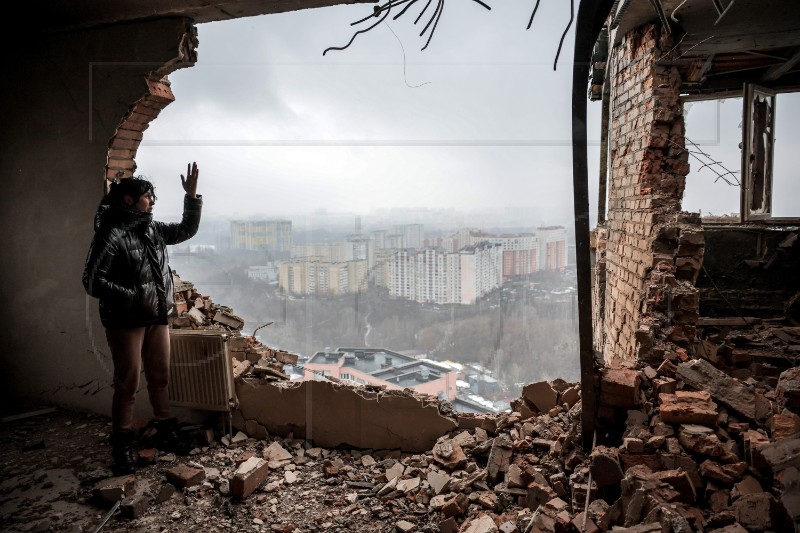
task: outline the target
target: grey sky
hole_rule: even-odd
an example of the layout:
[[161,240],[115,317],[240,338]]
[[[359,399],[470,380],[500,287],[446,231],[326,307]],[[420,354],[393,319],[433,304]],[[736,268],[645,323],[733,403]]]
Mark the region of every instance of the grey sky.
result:
[[[705,163],[718,160],[722,165],[712,165],[716,170],[725,173],[727,169],[734,174],[733,179],[728,174],[727,179],[738,183],[741,175],[741,153],[739,147],[742,136],[742,97],[691,103],[685,106],[686,136],[699,146],[694,147],[687,143],[689,149],[696,152],[700,149],[710,157],[699,155],[689,158],[692,169],[688,177],[683,209],[691,211],[702,211],[703,215],[738,214],[740,209],[740,190],[738,186],[730,186],[710,168],[702,168]],[[774,155],[772,212],[774,216],[800,216],[797,205],[798,183],[795,170],[800,168],[800,153],[797,149],[797,126],[800,122],[800,93],[777,94]]]
[[[448,4],[428,50],[420,51],[425,41],[418,36],[423,20],[415,27],[416,7],[390,24],[397,37],[384,25],[358,37],[348,50],[321,54],[326,47],[345,44],[351,37],[351,22],[369,13],[371,6],[341,6],[199,25],[198,65],[170,75],[176,99],[147,130],[137,157],[138,171],[156,181],[159,195],[158,216],[169,217],[179,213],[181,188],[177,177],[188,161],[197,161],[201,169],[201,186],[208,214],[238,217],[308,213],[320,208],[369,214],[375,208],[419,206],[480,210],[519,206],[532,206],[539,221],[561,223],[572,218],[570,107],[572,32],[566,38],[556,72],[551,69],[559,39],[569,17],[568,3],[543,2],[531,30],[525,30],[532,7],[528,2],[493,2],[491,12],[467,1]],[[598,139],[599,105],[590,103],[589,141]],[[597,145],[590,147],[590,184],[596,189]]]

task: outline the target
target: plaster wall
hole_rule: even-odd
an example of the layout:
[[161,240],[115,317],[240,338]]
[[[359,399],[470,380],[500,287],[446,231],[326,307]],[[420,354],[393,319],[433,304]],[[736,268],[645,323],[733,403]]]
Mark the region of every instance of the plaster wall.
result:
[[105,412],[110,408],[111,363],[95,300],[86,296],[81,280],[85,257],[93,234],[92,223],[95,210],[102,195],[109,141],[131,105],[147,93],[146,75],[178,59],[180,41],[190,26],[187,19],[173,18],[148,22],[116,25],[101,29],[43,36],[32,34],[6,53],[12,56],[5,64],[5,76],[0,103],[3,117],[1,171],[4,192],[0,197],[0,219],[2,223],[2,255],[0,261],[0,291],[4,301],[1,307],[0,370],[4,403],[16,403],[25,398]]

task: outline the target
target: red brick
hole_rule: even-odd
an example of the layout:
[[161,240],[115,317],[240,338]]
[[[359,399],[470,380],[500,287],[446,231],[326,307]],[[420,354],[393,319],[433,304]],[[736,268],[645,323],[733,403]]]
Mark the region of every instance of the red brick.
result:
[[167,480],[178,488],[184,488],[196,485],[202,482],[205,478],[205,473],[203,469],[191,467],[187,465],[181,464],[166,470]]
[[240,465],[230,481],[230,489],[233,496],[239,499],[244,499],[254,492],[267,478],[269,474],[269,467],[267,462],[263,459],[256,457],[252,457]]

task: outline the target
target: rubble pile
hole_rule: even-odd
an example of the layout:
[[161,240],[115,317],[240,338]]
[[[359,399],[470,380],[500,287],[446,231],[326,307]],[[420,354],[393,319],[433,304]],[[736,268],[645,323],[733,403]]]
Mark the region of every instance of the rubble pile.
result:
[[594,505],[606,506],[613,522],[622,526],[651,523],[656,531],[791,531],[800,525],[799,475],[800,456],[800,418],[791,399],[800,383],[798,369],[788,369],[772,380],[759,381],[750,376],[743,382],[704,359],[692,359],[684,351],[667,354],[658,369],[647,366],[640,371],[631,369],[605,369],[601,372],[598,428],[625,428],[620,432],[608,431],[597,440],[614,442],[613,446],[597,446],[590,455],[589,466],[597,492]]
[[[449,412],[458,428],[440,437],[428,452],[412,454],[386,450],[316,450],[313,441],[269,436],[261,427],[255,440],[240,432],[243,456],[221,471],[220,482],[211,484],[221,495],[244,501],[306,479],[322,482],[324,492],[349,491],[347,513],[379,520],[393,519],[396,531],[486,532],[635,531],[788,531],[800,520],[800,370],[794,369],[793,349],[800,345],[797,328],[766,322],[748,332],[731,330],[722,319],[700,319],[699,342],[686,348],[667,342],[658,367],[600,369],[596,445],[585,455],[580,444],[580,387],[560,380],[528,384],[507,413],[490,417]],[[279,365],[284,355],[261,345],[251,337],[237,337],[232,345],[238,376],[278,379],[272,372],[262,370],[265,353]],[[224,446],[236,446],[236,438],[225,437]],[[278,452],[285,463],[273,459]]]
[[195,289],[193,283],[181,279],[178,274],[173,272],[173,289],[174,311],[170,319],[170,327],[176,329],[213,329],[234,332],[240,331],[244,325],[244,321],[233,313],[232,309],[213,302],[210,297],[203,295]]
[[[497,416],[457,414],[458,428],[438,439],[430,451],[415,454],[394,450],[349,450],[316,448],[313,442],[284,435],[255,439],[241,432],[195,449],[192,457],[164,469],[160,489],[149,484],[145,491],[130,479],[104,480],[95,488],[95,497],[103,487],[118,487],[109,499],[122,498],[122,510],[135,520],[149,513],[146,504],[157,506],[162,485],[169,484],[195,506],[195,500],[214,501],[226,497],[235,505],[246,505],[254,514],[254,529],[266,531],[367,531],[504,533],[574,529],[572,508],[582,508],[588,492],[588,460],[576,446],[581,406],[578,387],[558,381],[554,385],[544,382],[529,385],[516,403],[532,415],[524,420],[518,411]],[[280,507],[298,504],[310,513],[304,520],[280,511]],[[308,497],[292,499],[286,493],[298,490]],[[215,525],[230,526],[229,517]],[[136,496],[149,492],[149,499]]]
[[[654,531],[790,531],[797,519],[800,453],[800,369],[790,369],[781,374],[774,390],[764,391],[733,378],[704,360],[667,361],[658,368],[601,370],[597,443],[587,455],[580,445],[581,400],[579,387],[560,380],[528,384],[507,414],[489,415],[451,413],[458,427],[439,438],[428,452],[412,453],[387,449],[320,448],[311,440],[285,435],[219,435],[205,428],[186,428],[197,444],[188,458],[141,448],[137,451],[144,466],[133,478],[105,478],[96,462],[90,462],[91,476],[78,476],[84,488],[69,497],[104,510],[119,500],[121,509],[107,528],[114,531],[175,530],[194,528],[213,530],[468,533]],[[46,469],[61,466],[46,459],[56,453],[44,444],[28,454],[42,453]],[[83,435],[98,440],[99,461],[107,460],[103,432]],[[31,470],[10,463],[3,473],[18,477]]]
[[181,279],[178,274],[173,272],[174,297],[174,313],[169,320],[170,328],[200,330],[219,331],[228,335],[229,350],[233,360],[234,377],[237,379],[244,376],[257,376],[267,381],[290,380],[289,376],[283,372],[285,364],[297,364],[298,356],[287,352],[270,348],[264,345],[253,336],[242,335],[241,331],[245,324],[244,320],[234,314],[233,309],[215,303],[207,296],[202,295],[191,282]]

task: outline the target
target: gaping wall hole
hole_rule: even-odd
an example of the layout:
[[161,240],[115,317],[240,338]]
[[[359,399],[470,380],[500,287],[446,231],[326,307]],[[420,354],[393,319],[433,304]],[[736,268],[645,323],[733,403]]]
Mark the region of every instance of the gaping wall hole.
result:
[[[200,232],[189,244],[171,249],[172,268],[216,302],[232,307],[246,322],[245,334],[270,321],[258,334],[263,343],[309,357],[340,347],[381,348],[408,356],[457,363],[459,395],[502,410],[526,382],[559,378],[575,382],[579,377],[571,179],[570,52],[565,44],[558,72],[552,72],[552,56],[563,28],[552,25],[535,34],[523,30],[530,14],[526,6],[494,5],[491,15],[467,8],[441,23],[432,44],[424,53],[413,24],[400,20],[359,37],[349,50],[321,55],[323,49],[349,40],[350,23],[364,15],[364,6],[342,6],[199,25],[198,65],[170,75],[176,100],[150,125],[136,157],[138,169],[158,186],[157,218],[177,220],[181,203],[178,174],[187,161],[198,161],[205,208]],[[555,269],[510,278],[469,305],[391,298],[391,291],[375,282],[382,274],[380,248],[408,248],[411,236],[389,242],[414,224],[423,226],[422,244],[456,252],[479,235],[546,234],[545,226],[563,226],[564,243],[539,247],[536,264],[563,253]],[[357,234],[367,238],[368,288],[336,294],[295,294],[278,286],[281,263],[314,252],[330,263],[353,261],[360,252]],[[293,248],[232,249],[232,220],[291,220]],[[354,285],[339,271],[330,271],[314,283]],[[541,19],[564,16],[557,5],[542,6]],[[358,384],[365,376],[341,367],[338,376]],[[436,261],[417,264],[417,269],[434,268]],[[487,38],[470,39],[477,31]]]

